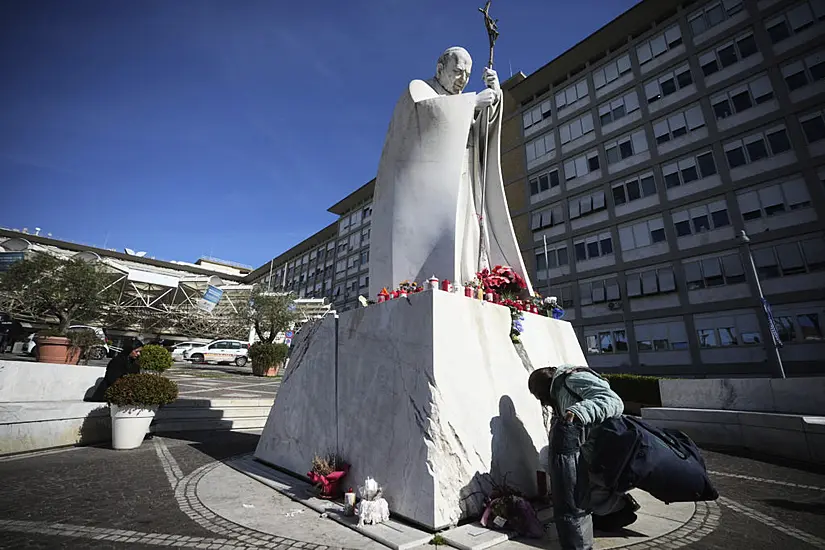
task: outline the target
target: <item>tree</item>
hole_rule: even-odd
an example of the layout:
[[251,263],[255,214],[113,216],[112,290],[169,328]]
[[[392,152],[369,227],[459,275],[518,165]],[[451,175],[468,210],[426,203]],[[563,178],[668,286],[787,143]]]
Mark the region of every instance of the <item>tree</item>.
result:
[[68,329],[72,324],[95,321],[100,315],[110,296],[111,290],[106,288],[112,282],[112,275],[103,270],[99,265],[75,258],[71,259],[63,259],[44,253],[36,253],[10,266],[9,270],[0,277],[0,291],[13,299],[13,303],[17,304],[39,317],[50,316],[56,317],[59,323],[58,330],[61,335],[66,335]]
[[279,334],[289,330],[296,321],[300,319],[300,314],[296,306],[294,295],[287,293],[274,293],[265,291],[262,287],[256,285],[251,294],[249,304],[241,313],[254,327],[258,337],[261,341],[269,344],[273,343]]

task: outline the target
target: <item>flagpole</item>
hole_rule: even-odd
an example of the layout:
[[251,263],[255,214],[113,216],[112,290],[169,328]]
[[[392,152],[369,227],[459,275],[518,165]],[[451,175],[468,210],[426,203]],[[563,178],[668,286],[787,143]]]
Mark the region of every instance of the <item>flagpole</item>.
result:
[[764,296],[758,274],[750,247],[750,239],[746,232],[742,230],[739,235],[744,247],[747,258],[747,262],[753,279],[756,285],[758,295],[763,311],[766,315],[769,327],[769,333],[777,369],[776,375],[780,378],[786,378],[782,360],[777,341],[777,337],[774,333],[774,322],[769,312],[769,306],[767,301]]
[[543,235],[543,243],[545,262],[545,266],[547,285],[547,294],[548,298],[550,296],[549,267],[549,258],[547,246],[547,242],[546,235]]

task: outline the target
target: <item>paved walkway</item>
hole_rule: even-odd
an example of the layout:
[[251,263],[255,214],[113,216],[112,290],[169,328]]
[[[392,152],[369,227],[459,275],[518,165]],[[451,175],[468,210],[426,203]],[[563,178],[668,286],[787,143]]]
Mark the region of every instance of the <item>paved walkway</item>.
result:
[[[0,548],[29,549],[71,548],[152,549],[164,546],[237,550],[244,548],[311,549],[344,548],[374,550],[380,546],[273,491],[267,493],[245,476],[237,477],[236,496],[223,494],[208,481],[228,467],[219,461],[255,450],[258,435],[223,431],[192,440],[192,434],[152,439],[136,450],[118,452],[102,447],[77,448],[0,459]],[[674,532],[658,540],[635,544],[631,530],[625,534],[629,550],[661,548],[752,550],[785,548],[825,550],[825,474],[706,451],[706,459],[721,496],[718,502],[696,507],[702,512],[691,520],[707,528],[689,533]],[[216,514],[201,501],[224,498],[223,507],[235,507],[230,520]],[[267,520],[267,529],[239,525],[240,520],[259,517]]]

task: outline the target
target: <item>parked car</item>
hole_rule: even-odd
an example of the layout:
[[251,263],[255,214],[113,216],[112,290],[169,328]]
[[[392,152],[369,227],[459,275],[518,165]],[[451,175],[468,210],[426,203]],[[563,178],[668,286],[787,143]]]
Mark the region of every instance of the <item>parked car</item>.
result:
[[[106,333],[102,328],[83,325],[73,325],[68,328],[69,332],[86,330],[94,332],[96,337],[100,340],[100,344],[93,346],[89,352],[89,359],[96,360],[106,358],[110,353],[110,349]],[[27,339],[25,347],[26,353],[35,357],[37,356],[37,346],[36,341],[37,333],[31,333]]]
[[205,346],[203,342],[195,342],[191,341],[189,342],[180,342],[173,345],[169,348],[170,351],[174,360],[179,361],[184,360],[184,356],[185,352],[191,350],[192,348]]
[[248,363],[248,353],[249,343],[238,340],[223,339],[214,341],[208,344],[192,348],[184,351],[184,359],[196,363],[212,362],[221,363],[233,363],[237,366],[242,367]]

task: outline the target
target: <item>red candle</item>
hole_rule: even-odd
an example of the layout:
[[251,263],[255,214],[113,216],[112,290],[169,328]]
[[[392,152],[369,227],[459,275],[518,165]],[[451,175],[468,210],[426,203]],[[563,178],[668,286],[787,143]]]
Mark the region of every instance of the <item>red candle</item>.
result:
[[450,281],[446,279],[442,281],[441,282],[441,290],[449,292],[450,290]]
[[468,286],[465,286],[464,289],[464,295],[467,297],[472,297],[473,291],[472,287]]
[[381,303],[385,301],[386,297],[382,294],[378,294],[377,299],[377,303]]

